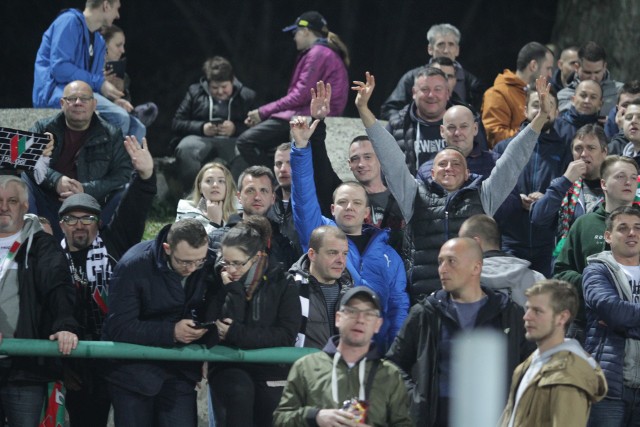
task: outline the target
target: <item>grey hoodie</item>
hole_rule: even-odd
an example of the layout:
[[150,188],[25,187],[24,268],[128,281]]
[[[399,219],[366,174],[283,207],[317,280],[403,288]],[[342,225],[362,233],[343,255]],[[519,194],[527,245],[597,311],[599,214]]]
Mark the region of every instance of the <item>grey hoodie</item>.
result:
[[531,262],[512,256],[490,256],[484,258],[481,275],[481,285],[510,295],[512,300],[524,308],[527,300],[525,294],[525,290],[531,287],[535,282],[545,279],[544,275],[530,268]]

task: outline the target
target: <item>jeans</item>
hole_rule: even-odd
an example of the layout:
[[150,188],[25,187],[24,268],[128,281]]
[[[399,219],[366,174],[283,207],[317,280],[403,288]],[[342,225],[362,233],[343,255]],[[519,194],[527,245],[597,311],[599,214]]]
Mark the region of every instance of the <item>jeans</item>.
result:
[[284,387],[271,387],[267,385],[266,381],[256,380],[245,370],[237,368],[229,368],[213,372],[209,378],[209,384],[211,391],[211,397],[217,426],[228,427],[240,426],[253,427],[271,427],[273,414],[279,403]]
[[46,384],[19,384],[5,383],[0,386],[0,421],[6,418],[10,427],[37,427],[39,424],[46,395],[47,388]]
[[153,396],[146,396],[123,388],[111,383],[108,384],[114,410],[114,425],[120,427],[197,427],[197,408],[195,384],[190,381],[173,378],[165,381],[159,393]]
[[123,136],[134,135],[140,143],[146,134],[146,128],[139,119],[131,115],[124,109],[98,93],[93,93],[97,101],[97,112],[100,116],[102,118],[113,126],[122,130]]
[[273,152],[278,145],[290,141],[290,126],[288,121],[280,119],[268,119],[255,126],[250,128],[244,132],[238,137],[237,144],[238,149],[241,155],[249,165],[264,165],[271,169],[273,166]]
[[623,394],[622,399],[618,399],[606,398],[592,405],[588,426],[593,427],[640,427],[640,388],[632,388],[623,386]]

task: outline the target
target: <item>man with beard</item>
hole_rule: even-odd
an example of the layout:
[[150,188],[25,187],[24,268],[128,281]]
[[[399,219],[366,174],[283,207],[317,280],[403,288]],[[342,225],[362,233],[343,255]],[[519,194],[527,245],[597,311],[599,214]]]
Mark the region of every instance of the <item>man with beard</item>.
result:
[[565,331],[578,308],[578,296],[576,290],[566,282],[554,280],[545,280],[539,282],[525,292],[527,300],[524,318],[526,334],[526,339],[536,343],[538,349],[514,370],[508,401],[500,422],[501,427],[522,426],[585,426],[588,420],[591,404],[603,398],[607,391],[607,384],[602,371],[596,362],[581,346],[575,339],[564,339]]
[[499,142],[516,134],[520,125],[525,118],[524,109],[526,102],[526,86],[532,84],[540,75],[551,79],[554,58],[550,50],[538,42],[530,42],[519,51],[516,64],[517,68],[515,72],[506,69],[496,77],[494,85],[485,92],[482,107],[482,120],[485,128],[490,149]]
[[[127,250],[142,239],[146,219],[156,192],[156,179],[153,168],[153,160],[144,138],[142,148],[135,137],[127,137],[124,144],[133,164],[135,172],[111,222],[102,226],[100,220],[101,208],[97,200],[87,193],[77,193],[65,199],[59,211],[60,225],[65,236],[61,243],[65,252],[76,293],[76,302],[74,314],[81,328],[79,335],[82,340],[100,340],[102,326],[108,310],[107,300],[112,271],[116,263]],[[103,363],[96,359],[74,359],[65,365],[66,407],[73,425],[106,426],[111,403],[102,374]]]

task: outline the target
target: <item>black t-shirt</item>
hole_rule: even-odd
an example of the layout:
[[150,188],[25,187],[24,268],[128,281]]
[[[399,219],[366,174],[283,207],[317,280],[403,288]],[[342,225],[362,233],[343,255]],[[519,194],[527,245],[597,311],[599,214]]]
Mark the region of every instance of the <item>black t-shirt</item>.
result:
[[356,246],[361,255],[362,254],[363,254],[369,241],[371,236],[369,234],[365,235],[364,234],[360,235],[348,235],[348,237]]

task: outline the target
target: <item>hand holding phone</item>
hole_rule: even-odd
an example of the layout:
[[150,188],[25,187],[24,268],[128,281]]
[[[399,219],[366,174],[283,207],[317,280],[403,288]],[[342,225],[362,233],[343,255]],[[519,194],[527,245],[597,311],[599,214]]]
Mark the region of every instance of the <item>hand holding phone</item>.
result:
[[209,122],[212,124],[217,126],[222,124],[224,121],[224,119],[217,117],[216,118],[212,118]]
[[215,321],[201,322],[194,321],[194,325],[193,328],[196,329],[203,329],[207,328],[208,329],[215,325]]

